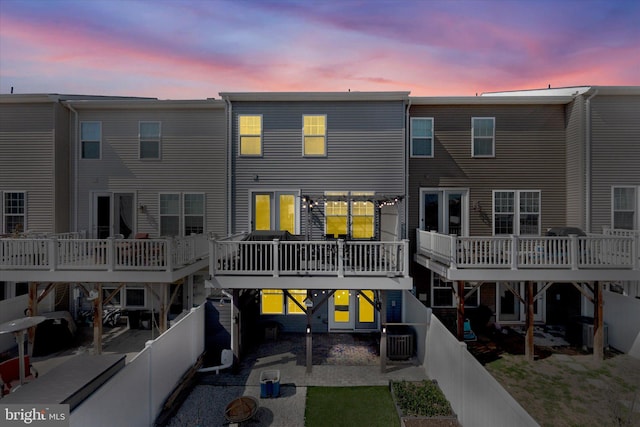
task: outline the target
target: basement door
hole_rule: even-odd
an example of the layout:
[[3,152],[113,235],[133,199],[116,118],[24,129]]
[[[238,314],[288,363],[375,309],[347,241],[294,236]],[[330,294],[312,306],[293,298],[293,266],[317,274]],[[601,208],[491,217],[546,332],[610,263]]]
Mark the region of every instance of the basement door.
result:
[[[526,321],[526,307],[511,291],[504,283],[496,283],[496,297],[497,317],[496,321],[508,323],[518,323]],[[539,322],[544,321],[544,294],[534,301],[534,321]],[[522,298],[526,298],[526,283],[521,282],[509,284],[519,293]],[[534,283],[534,295],[540,290],[545,283]]]
[[368,297],[368,299],[359,294],[357,290],[336,290],[329,302],[329,332],[347,332],[371,330],[376,329],[378,325],[378,313],[369,300],[375,302],[375,296],[373,290],[365,290],[359,291]]

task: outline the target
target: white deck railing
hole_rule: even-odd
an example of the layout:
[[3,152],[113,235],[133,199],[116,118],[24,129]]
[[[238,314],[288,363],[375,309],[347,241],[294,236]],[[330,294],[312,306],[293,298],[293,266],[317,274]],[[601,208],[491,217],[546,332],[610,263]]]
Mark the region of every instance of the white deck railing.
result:
[[132,270],[143,271],[171,271],[189,264],[208,255],[207,238],[203,235],[194,235],[186,237],[157,239],[77,239],[70,235],[65,235],[60,238],[56,237],[46,238],[16,238],[0,239],[0,270],[81,270],[114,271]]
[[272,241],[210,241],[212,263],[211,270],[214,275],[270,275],[274,276],[295,275],[323,275],[341,277],[347,275],[409,277],[409,252],[408,241],[392,242],[366,241],[280,241],[276,239]]
[[620,269],[640,269],[640,261],[638,257],[638,234],[600,235],[557,237],[559,236],[532,237],[528,236],[462,237],[417,230],[417,242],[418,254],[427,256],[452,268],[541,269],[601,269],[605,268]]

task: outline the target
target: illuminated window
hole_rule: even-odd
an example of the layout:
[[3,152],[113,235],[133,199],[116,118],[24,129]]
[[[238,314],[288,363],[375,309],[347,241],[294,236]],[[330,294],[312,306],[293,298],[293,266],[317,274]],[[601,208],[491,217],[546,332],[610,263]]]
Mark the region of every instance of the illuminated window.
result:
[[[325,204],[326,230],[326,234],[335,238],[347,236],[348,232],[348,202],[345,200],[327,200]],[[346,199],[348,193],[330,192],[326,192],[327,197]]]
[[[307,291],[303,289],[303,290],[292,289],[294,290],[288,290],[291,297],[295,299],[303,308],[305,305],[304,301],[307,295]],[[304,312],[295,302],[290,299],[292,298],[287,298],[287,310],[288,314],[304,314]]]
[[317,116],[305,115],[303,118],[303,152],[304,156],[326,156],[326,116],[322,115]]
[[433,157],[433,118],[411,118],[411,157]]
[[161,122],[139,122],[139,159],[160,159]]
[[101,159],[101,122],[82,122],[80,126],[80,133],[81,159]]
[[241,115],[239,118],[239,152],[241,156],[262,156],[262,116],[258,115]]
[[373,195],[373,193],[357,192],[351,192],[352,198],[356,199],[352,201],[351,212],[352,217],[351,232],[351,237],[355,239],[369,239],[374,237],[374,206],[373,202],[366,200],[357,200],[357,199]]
[[284,314],[284,295],[282,290],[276,289],[263,289],[261,292],[261,314]]
[[472,118],[472,157],[495,157],[495,118],[491,117],[483,117],[481,118]]

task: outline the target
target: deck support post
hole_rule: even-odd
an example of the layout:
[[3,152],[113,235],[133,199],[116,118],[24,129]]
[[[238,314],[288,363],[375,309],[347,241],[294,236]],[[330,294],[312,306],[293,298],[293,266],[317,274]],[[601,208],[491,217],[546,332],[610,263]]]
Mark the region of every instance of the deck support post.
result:
[[312,334],[310,320],[310,316],[308,312],[307,315],[306,338],[306,373],[308,374],[312,372]]
[[240,358],[241,351],[240,346],[240,301],[239,289],[233,289],[232,294],[231,319],[232,324],[231,325],[232,332],[231,335],[231,348],[234,354],[234,363],[238,361]]
[[526,286],[526,305],[527,309],[526,314],[526,325],[525,348],[525,359],[530,362],[534,361],[534,283],[531,281],[527,281]]
[[604,358],[604,337],[603,314],[603,298],[602,283],[597,280],[594,284],[594,326],[593,349],[593,357],[595,362],[602,362]]
[[103,328],[102,319],[103,315],[102,292],[102,283],[97,283],[94,287],[94,292],[98,295],[92,295],[93,301],[93,318],[94,352],[95,355],[99,355],[102,354],[102,338]]
[[380,347],[380,369],[382,373],[386,373],[387,353],[387,321],[386,317],[387,311],[386,291],[381,289],[380,294],[380,320],[382,328],[381,332]]
[[465,306],[464,295],[465,297],[464,288],[464,281],[455,281],[456,285],[457,301],[457,336],[459,341],[464,341],[464,333],[465,311]]
[[[28,286],[28,306],[24,316],[38,316],[38,297],[37,293],[38,283],[34,282],[30,282]],[[33,354],[33,350],[35,335],[35,327],[30,327],[27,332],[27,337],[28,345],[27,354],[32,357]],[[24,341],[19,344],[24,347]]]
[[167,317],[167,303],[168,283],[161,283],[160,286],[159,316],[159,334],[163,333],[167,330],[168,326]]

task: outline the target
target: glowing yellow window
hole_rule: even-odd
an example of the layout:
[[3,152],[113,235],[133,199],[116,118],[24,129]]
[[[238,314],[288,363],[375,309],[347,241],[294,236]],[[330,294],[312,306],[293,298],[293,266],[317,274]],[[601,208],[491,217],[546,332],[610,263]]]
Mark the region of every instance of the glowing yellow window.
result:
[[[290,296],[294,298],[303,308],[304,306],[304,301],[307,295],[307,290],[288,290]],[[287,312],[290,314],[304,314],[304,311],[294,302],[289,298],[287,300]]]
[[[369,290],[362,290],[358,299],[359,309],[359,317],[358,321],[361,323],[370,322],[368,323],[374,322],[375,318],[374,312],[374,307],[370,301],[374,301],[374,295],[373,291]],[[367,298],[363,297],[366,296]]]
[[261,292],[261,314],[283,314],[284,304],[284,295],[282,290],[274,289],[263,289]]
[[325,202],[326,232],[326,234],[334,236],[336,238],[342,235],[346,236],[348,233],[348,203],[345,201],[330,201]]
[[345,323],[349,322],[349,314],[350,294],[348,290],[337,290],[334,294],[334,321],[337,323]]
[[255,214],[254,222],[255,230],[271,230],[271,196],[268,194],[255,194],[254,203],[254,216]]
[[304,133],[303,151],[305,156],[322,156],[326,155],[326,116],[315,116],[305,115],[303,118],[303,135]]
[[[375,234],[374,227],[374,206],[373,202],[366,200],[354,200],[351,205],[352,215],[352,232],[351,234],[354,239],[368,239],[373,238]],[[351,197],[358,198],[371,196],[375,193],[365,192],[353,192]]]
[[291,233],[291,234],[295,234],[295,196],[288,194],[281,194],[279,197],[280,221],[280,230],[285,230]]
[[240,155],[254,156],[258,156],[262,155],[262,117],[258,115],[256,116],[239,116],[239,137],[240,145],[239,149]]

